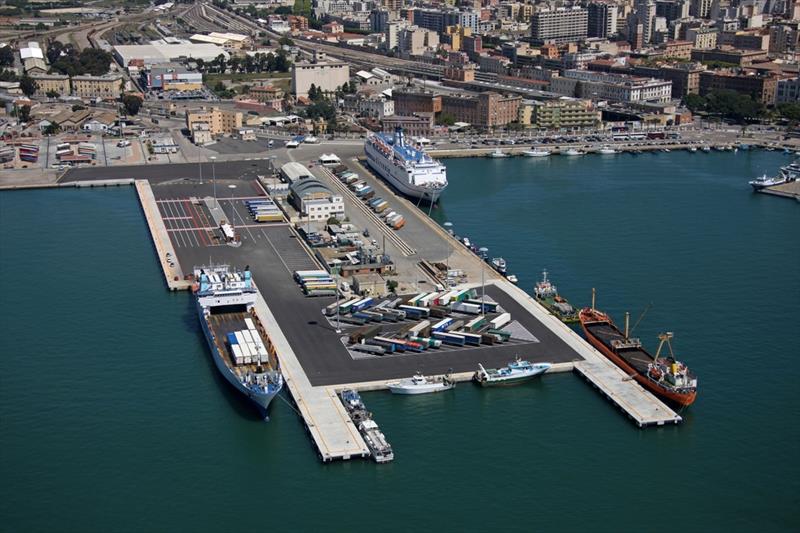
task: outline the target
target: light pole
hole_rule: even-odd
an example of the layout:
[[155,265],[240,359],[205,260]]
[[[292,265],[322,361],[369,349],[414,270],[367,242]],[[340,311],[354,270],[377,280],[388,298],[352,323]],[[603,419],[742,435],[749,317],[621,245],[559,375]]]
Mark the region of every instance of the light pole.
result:
[[[452,251],[452,247],[448,241],[447,246],[448,246],[446,266],[447,264],[447,274],[449,278],[449,258]],[[448,233],[453,237],[453,223],[448,221],[442,225],[446,228]]]
[[[227,185],[230,190],[230,202],[232,213],[232,214],[236,212],[234,208],[233,207],[233,196],[234,190],[238,187],[234,184]],[[232,217],[229,221],[229,222],[233,228],[235,225]]]
[[481,289],[482,287],[481,296],[481,315],[483,318],[484,314],[485,289],[485,281],[484,272],[486,260],[486,257],[483,256],[488,253],[488,248],[484,247],[479,248],[479,252],[481,252],[482,260],[483,258],[481,269]]
[[215,164],[216,158],[215,156],[211,156],[210,158],[212,162],[212,172],[213,194],[215,207],[219,207],[216,194],[215,168]]
[[340,313],[339,282],[339,272],[340,266],[338,265],[333,267],[334,279],[336,286],[336,333],[339,334],[341,333],[340,317]]
[[199,173],[200,183],[201,185],[203,184],[203,180],[202,161],[202,155],[199,155],[198,159]]

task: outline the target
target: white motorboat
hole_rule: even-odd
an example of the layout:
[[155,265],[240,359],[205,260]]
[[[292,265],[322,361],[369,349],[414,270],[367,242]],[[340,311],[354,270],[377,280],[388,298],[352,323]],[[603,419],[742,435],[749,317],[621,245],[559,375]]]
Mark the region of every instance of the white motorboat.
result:
[[518,283],[518,279],[516,275],[512,274],[508,274],[507,276],[506,274],[506,279],[510,282],[514,284],[516,284]]
[[388,387],[393,394],[413,395],[440,392],[455,388],[455,382],[450,379],[448,375],[437,378],[433,378],[427,377],[421,374],[415,374],[413,377],[388,384]]
[[504,158],[509,157],[509,155],[501,151],[500,148],[496,148],[495,150],[487,155],[487,157],[492,158]]
[[586,153],[575,148],[571,148],[564,152],[564,155],[569,156],[581,156],[585,154]]
[[616,154],[619,152],[611,147],[605,146],[598,150],[598,153],[602,155],[611,155]]
[[522,154],[527,157],[546,157],[552,154],[550,151],[534,148],[535,149],[523,151]]

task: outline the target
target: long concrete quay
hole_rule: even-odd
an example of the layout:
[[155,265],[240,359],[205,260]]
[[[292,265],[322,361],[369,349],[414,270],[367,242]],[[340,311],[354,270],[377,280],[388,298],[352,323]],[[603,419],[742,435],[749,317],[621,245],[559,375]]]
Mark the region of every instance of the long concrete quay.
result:
[[278,358],[282,375],[288,389],[323,462],[369,456],[370,452],[359,432],[350,418],[333,387],[312,386],[294,352],[263,297],[259,294],[255,307],[256,314],[266,330]]
[[191,286],[191,282],[184,280],[184,275],[176,255],[172,242],[169,237],[167,230],[159,211],[151,186],[147,180],[135,180],[135,186],[150,232],[165,279],[167,285],[170,290],[186,290]]

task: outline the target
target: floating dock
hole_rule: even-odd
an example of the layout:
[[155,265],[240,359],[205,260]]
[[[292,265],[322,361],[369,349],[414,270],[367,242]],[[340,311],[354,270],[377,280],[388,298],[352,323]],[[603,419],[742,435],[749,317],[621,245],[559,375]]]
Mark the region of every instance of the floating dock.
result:
[[[170,290],[186,290],[190,288],[191,282],[184,279],[184,275],[160,213],[148,180],[135,180],[135,186],[157,253],[167,285]],[[168,253],[171,259],[166,258]]]
[[260,321],[265,328],[274,347],[280,364],[280,370],[290,393],[323,462],[356,458],[367,457],[371,454],[362,437],[341,402],[334,387],[312,386],[289,343],[263,297],[259,295],[255,308]]

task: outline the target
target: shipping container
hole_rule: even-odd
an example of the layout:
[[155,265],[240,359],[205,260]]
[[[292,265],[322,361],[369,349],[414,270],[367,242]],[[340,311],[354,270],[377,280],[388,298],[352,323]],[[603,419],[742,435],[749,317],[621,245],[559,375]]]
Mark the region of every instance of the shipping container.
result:
[[352,308],[352,312],[360,311],[369,307],[374,304],[374,299],[371,297],[367,297],[353,304]]
[[508,341],[511,337],[510,333],[504,330],[496,329],[490,329],[486,332],[497,336],[504,342]]
[[490,319],[490,324],[492,329],[500,329],[506,325],[511,321],[511,314],[506,312],[499,315],[491,320]]
[[231,332],[226,334],[228,342],[231,346],[238,344],[238,341],[234,333]]
[[463,336],[466,344],[475,345],[480,345],[481,341],[481,335],[462,331],[457,334]]
[[379,356],[384,355],[388,352],[385,347],[369,344],[357,344],[351,347],[352,350]]
[[455,321],[451,318],[446,318],[432,325],[431,328],[432,331],[441,331],[446,330],[448,326],[452,324]]
[[463,336],[457,335],[452,333],[440,332],[433,332],[432,337],[441,341],[446,344],[457,346],[464,346],[465,340]]
[[341,304],[340,307],[340,313],[347,313],[351,311],[352,305],[361,300],[361,298],[355,298]]
[[465,302],[459,302],[452,305],[452,310],[457,312],[469,314],[481,314],[481,309],[479,305],[469,303]]
[[423,320],[409,329],[409,334],[416,336],[420,336],[420,334],[428,328],[432,324],[427,320]]
[[475,318],[468,321],[465,327],[466,330],[472,332],[478,331],[479,329],[485,325],[487,320],[485,316],[480,316]]
[[484,314],[485,313],[493,313],[497,312],[498,304],[494,302],[482,302],[479,300],[472,299],[468,299],[465,303],[476,305],[480,308],[482,304]]
[[427,345],[428,348],[440,348],[442,343],[441,340],[425,337],[410,336],[409,340]]
[[438,306],[430,306],[430,316],[436,318],[446,318],[449,314],[449,309],[444,307]]
[[386,338],[382,337],[375,337],[370,340],[370,344],[372,344],[384,347],[389,353],[400,352],[404,352],[406,347],[399,345],[391,339]]
[[406,312],[407,316],[413,318],[428,318],[429,314],[429,310],[427,308],[409,305],[402,305],[398,308]]
[[464,327],[464,321],[460,320],[455,320],[445,328],[447,332],[451,332],[459,330]]

